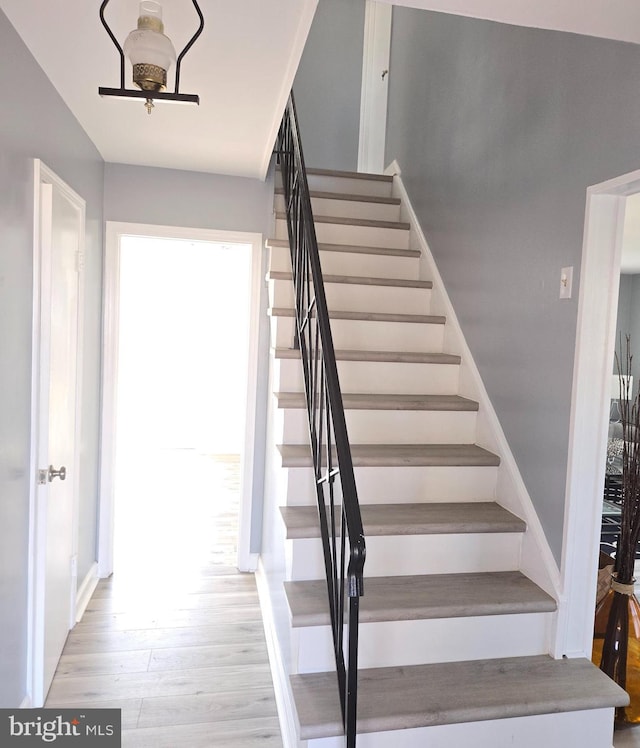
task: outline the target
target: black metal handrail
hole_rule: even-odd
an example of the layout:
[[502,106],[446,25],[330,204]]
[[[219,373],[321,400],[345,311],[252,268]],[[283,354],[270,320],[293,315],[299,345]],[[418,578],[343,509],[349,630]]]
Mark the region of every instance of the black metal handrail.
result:
[[296,346],[300,349],[303,369],[311,448],[312,452],[339,691],[347,748],[356,748],[359,599],[363,592],[363,569],[365,558],[365,541],[342,400],[308,186],[293,95],[289,99],[278,136],[276,148],[283,181],[295,296]]

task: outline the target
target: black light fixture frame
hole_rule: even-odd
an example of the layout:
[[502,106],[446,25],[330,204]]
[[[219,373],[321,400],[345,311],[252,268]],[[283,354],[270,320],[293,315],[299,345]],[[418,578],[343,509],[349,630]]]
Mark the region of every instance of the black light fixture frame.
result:
[[167,101],[182,103],[193,103],[199,105],[199,96],[194,94],[180,94],[179,89],[181,63],[183,58],[201,34],[204,27],[204,18],[197,0],[191,0],[200,20],[199,28],[183,49],[177,58],[175,74],[175,89],[174,93],[159,91],[148,91],[133,89],[126,89],[125,84],[125,55],[122,48],[105,19],[104,12],[110,0],[103,0],[100,9],[100,19],[109,36],[117,49],[120,56],[120,88],[99,87],[98,92],[100,96],[110,96],[124,98]]

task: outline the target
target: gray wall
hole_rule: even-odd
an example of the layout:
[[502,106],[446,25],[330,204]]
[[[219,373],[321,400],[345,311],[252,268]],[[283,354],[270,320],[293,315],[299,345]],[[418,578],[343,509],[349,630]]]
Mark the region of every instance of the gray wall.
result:
[[[523,28],[395,6],[394,7],[386,159],[398,159],[405,182],[482,375],[557,560],[561,555],[572,378],[586,187],[640,167],[640,48],[634,45],[557,32]],[[574,298],[559,301],[560,267],[574,265]]]
[[[273,220],[273,170],[271,169],[266,181],[229,176],[116,164],[105,164],[105,220],[170,226],[261,233],[265,239],[270,235]],[[270,326],[267,313],[268,303],[266,283],[262,281],[260,289],[260,307],[261,313],[258,346],[259,361],[255,420],[254,475],[253,500],[251,523],[251,552],[258,553],[261,546],[265,437],[268,390],[267,382]],[[266,249],[262,252],[261,278],[265,279],[267,268]]]
[[265,233],[270,225],[273,209],[273,185],[271,177],[264,181],[252,179],[186,171],[108,163],[105,167],[105,220],[208,229],[230,230]]
[[[630,351],[632,355],[632,361],[631,372],[634,379],[633,384],[633,396],[637,396],[640,384],[640,333],[640,275],[636,274],[632,275],[622,274],[620,278],[617,320],[616,330],[615,349],[620,359],[622,371],[625,372],[626,336],[630,337]],[[617,373],[617,367],[614,359],[612,367],[613,374]]]
[[312,167],[351,170],[357,170],[364,28],[365,0],[320,0],[318,5],[293,86],[301,132],[306,165]]
[[103,166],[100,156],[21,41],[4,14],[0,10],[0,88],[5,98],[0,124],[0,281],[0,504],[0,707],[18,707],[25,696],[27,613],[27,575],[28,557],[30,409],[33,229],[33,157],[41,159],[87,201],[85,360],[83,399],[79,575],[85,574],[95,557],[95,520],[97,493],[97,462],[102,240]]

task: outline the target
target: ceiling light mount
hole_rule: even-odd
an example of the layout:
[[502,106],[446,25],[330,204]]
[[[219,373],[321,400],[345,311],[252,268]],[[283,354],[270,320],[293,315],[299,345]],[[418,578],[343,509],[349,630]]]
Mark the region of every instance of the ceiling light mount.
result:
[[[161,5],[153,0],[143,0],[140,4],[140,10],[137,27],[128,35],[123,49],[105,19],[104,12],[110,0],[103,0],[100,9],[100,20],[119,53],[120,59],[120,88],[99,87],[98,91],[101,96],[110,96],[128,99],[143,99],[149,115],[154,106],[154,100],[199,104],[199,96],[192,94],[180,94],[179,89],[181,65],[183,58],[203,31],[204,25],[204,17],[196,0],[192,2],[200,21],[198,29],[177,57],[172,42],[164,33]],[[133,70],[133,82],[139,89],[126,89],[125,84],[125,55],[130,59]],[[175,89],[173,93],[165,91],[167,80],[167,70],[175,62]]]

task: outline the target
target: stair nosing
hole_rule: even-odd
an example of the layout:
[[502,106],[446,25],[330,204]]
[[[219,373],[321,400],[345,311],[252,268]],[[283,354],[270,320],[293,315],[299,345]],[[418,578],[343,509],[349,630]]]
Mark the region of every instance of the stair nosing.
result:
[[[345,410],[374,410],[397,411],[464,412],[473,413],[479,411],[479,402],[456,395],[389,394],[375,393],[350,393],[342,392],[342,399]],[[288,409],[306,409],[306,404],[304,392],[274,392],[279,408]]]
[[[311,198],[352,202],[360,202],[397,207],[401,206],[401,199],[396,197],[390,197],[351,193],[334,192],[317,190],[310,190],[309,193]],[[284,195],[284,188],[279,187],[275,189],[275,194],[282,196]]]
[[[393,287],[408,288],[424,290],[430,290],[434,287],[432,281],[412,280],[408,279],[386,278],[358,276],[323,274],[323,280],[325,284],[338,284]],[[291,281],[293,276],[291,272],[287,271],[268,271],[267,280],[276,280]]]
[[[400,363],[434,365],[448,365],[459,366],[462,358],[456,354],[389,351],[344,350],[335,350],[336,359],[340,361],[374,363]],[[294,348],[287,348],[277,347],[274,355],[278,359],[299,359],[300,351]]]
[[[423,467],[499,467],[500,457],[474,444],[430,444],[426,445],[406,444],[351,444],[351,454],[354,467],[400,467],[404,466]],[[294,468],[312,466],[311,451],[308,445],[281,444],[277,446],[282,458],[282,466]]]
[[[382,668],[363,669],[359,673],[358,710],[358,733],[376,732],[470,722],[624,706],[628,704],[629,696],[586,658],[564,658],[555,660],[548,655],[527,656]],[[309,673],[289,676],[299,718],[301,740],[342,735],[342,721],[334,673]]]
[[[359,618],[362,624],[389,621],[407,621],[555,612],[558,606],[555,600],[519,571],[500,571],[496,572],[447,573],[365,578],[365,594],[361,597]],[[289,581],[284,582],[293,628],[331,625],[326,594],[326,580],[321,580]]]
[[[523,533],[526,529],[526,522],[494,502],[483,502],[436,502],[393,504],[361,504],[360,509],[366,537],[455,534]],[[280,506],[281,515],[285,524],[287,540],[320,538],[320,530],[317,506],[291,506]],[[484,518],[473,517],[479,513],[489,514]]]
[[[361,312],[337,310],[330,311],[330,320],[347,320],[367,322],[384,322],[418,324],[427,324],[444,325],[446,322],[446,318],[439,315],[428,315],[406,314],[371,312]],[[295,310],[290,308],[278,307],[271,307],[268,314],[273,317],[285,317],[290,318],[295,316]]]
[[[410,229],[410,223],[397,221],[378,220],[366,218],[344,217],[336,216],[314,215],[313,219],[315,223],[332,224],[358,227],[395,230],[408,232]],[[278,211],[275,214],[276,220],[286,220],[286,213]]]
[[[322,242],[317,244],[320,251],[329,252],[338,252],[357,254],[365,254],[411,258],[415,259],[420,258],[421,254],[420,250],[395,248],[391,247],[376,247],[361,245],[342,244],[324,243]],[[266,240],[266,247],[271,248],[278,247],[289,248],[289,243],[288,239],[270,238]]]
[[345,171],[308,167],[306,171],[308,175],[335,177],[349,179],[358,179],[372,181],[379,181],[391,183],[393,182],[393,176],[384,174],[376,174],[363,172]]

